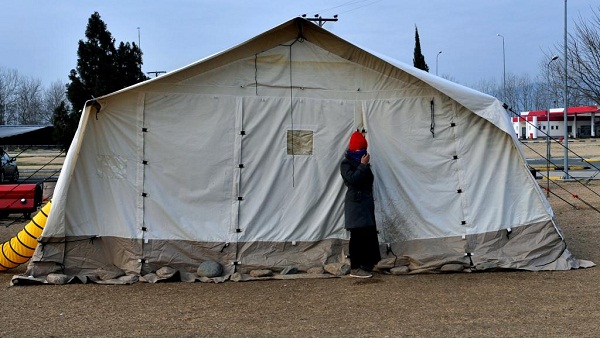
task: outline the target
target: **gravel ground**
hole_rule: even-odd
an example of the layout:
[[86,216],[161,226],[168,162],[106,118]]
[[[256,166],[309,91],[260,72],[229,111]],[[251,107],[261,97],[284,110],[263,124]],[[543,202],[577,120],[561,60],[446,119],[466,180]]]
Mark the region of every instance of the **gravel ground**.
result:
[[[81,285],[9,287],[10,277],[25,270],[21,267],[0,274],[0,337],[194,337],[199,336],[222,337],[342,337],[420,337],[597,337],[600,320],[600,268],[555,272],[534,272],[514,271],[396,276],[378,275],[371,279],[359,280],[351,278],[313,279],[246,282],[228,282],[220,284],[182,283],[135,284],[126,286],[85,284]],[[600,213],[581,201],[600,209],[600,180],[586,186],[570,182],[550,187],[559,197],[552,195],[550,200],[570,249],[578,258],[599,262]],[[22,220],[8,227],[0,226],[0,238],[5,241],[22,228]],[[1,222],[5,226],[15,219]]]

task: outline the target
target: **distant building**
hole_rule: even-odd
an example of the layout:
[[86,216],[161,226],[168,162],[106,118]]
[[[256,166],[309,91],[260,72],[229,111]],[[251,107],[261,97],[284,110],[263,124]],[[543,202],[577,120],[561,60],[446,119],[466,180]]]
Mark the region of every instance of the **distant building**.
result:
[[[555,108],[548,110],[521,112],[519,117],[512,117],[513,127],[518,137],[524,139],[529,139],[546,138],[547,134],[554,138],[564,137],[564,108]],[[573,138],[593,138],[600,134],[600,113],[598,106],[581,106],[579,107],[569,107],[567,111],[568,117],[568,123],[567,134]]]

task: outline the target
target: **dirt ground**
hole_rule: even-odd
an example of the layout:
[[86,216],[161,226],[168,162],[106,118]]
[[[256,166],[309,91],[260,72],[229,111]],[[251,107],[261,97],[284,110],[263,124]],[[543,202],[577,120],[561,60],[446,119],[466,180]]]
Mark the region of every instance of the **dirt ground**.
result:
[[[600,337],[600,268],[542,272],[512,271],[394,276],[377,274],[373,279],[359,280],[348,277],[325,279],[279,280],[251,282],[228,282],[220,284],[182,283],[135,284],[126,286],[108,285],[19,286],[9,287],[11,277],[25,268],[21,267],[15,270],[0,272],[0,337],[280,337],[499,337]],[[550,200],[570,250],[577,258],[600,262],[600,213],[582,201],[600,210],[600,180],[585,186],[572,182],[550,187],[561,198],[551,195]],[[4,241],[22,228],[22,220],[8,227],[0,225],[0,238]]]
[[[579,157],[587,159],[590,158],[595,159],[600,158],[600,140],[596,139],[570,139],[566,145],[563,143],[555,140],[551,140],[550,145],[550,149],[551,157],[563,157],[565,146],[569,146],[569,157]],[[522,143],[522,148],[527,158],[538,158],[546,157],[547,151],[546,141],[541,139],[539,140],[528,140]]]

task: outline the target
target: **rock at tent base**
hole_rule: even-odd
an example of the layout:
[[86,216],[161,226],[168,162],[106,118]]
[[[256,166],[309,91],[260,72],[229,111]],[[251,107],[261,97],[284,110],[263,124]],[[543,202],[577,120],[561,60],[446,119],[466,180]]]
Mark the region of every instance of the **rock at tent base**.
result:
[[308,274],[323,274],[325,271],[323,267],[311,267],[313,268],[309,268],[307,271]]
[[395,257],[389,257],[381,260],[377,263],[376,268],[380,270],[389,269],[391,269],[395,267],[395,263],[396,259]]
[[444,264],[440,269],[440,271],[445,272],[461,272],[464,270],[464,266],[461,264]]
[[106,280],[115,279],[125,275],[125,272],[113,265],[110,265],[103,268],[99,268],[94,271],[94,275],[95,275],[101,280]]
[[68,279],[68,276],[64,274],[52,273],[46,277],[47,282],[50,284],[62,285],[67,283]]
[[390,273],[394,275],[401,275],[408,274],[410,271],[411,270],[407,267],[409,266],[400,266],[390,269]]
[[125,275],[120,277],[116,279],[125,284],[133,284],[138,282],[139,280],[139,276],[135,275]]
[[210,260],[208,260],[203,262],[198,266],[197,270],[197,274],[201,277],[207,277],[211,278],[221,276],[223,272],[223,268],[222,265],[217,262]]
[[336,276],[340,276],[347,275],[350,271],[350,265],[349,265],[345,263],[331,263],[326,265],[325,264],[324,270],[329,273]]
[[272,274],[274,273],[270,270],[266,269],[261,269],[263,270],[253,270],[249,273],[251,277],[266,277],[274,275]]
[[157,270],[156,273],[157,276],[162,279],[165,278],[171,278],[177,271],[177,270],[173,268],[168,266],[164,266]]
[[230,280],[235,282],[246,281],[248,278],[243,275],[243,274],[239,272],[236,272],[231,275]]

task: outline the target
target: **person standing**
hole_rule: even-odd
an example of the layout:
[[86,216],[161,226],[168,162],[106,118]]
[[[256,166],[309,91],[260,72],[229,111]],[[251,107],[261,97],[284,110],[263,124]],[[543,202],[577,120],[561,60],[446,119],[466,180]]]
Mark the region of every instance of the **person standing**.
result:
[[341,175],[347,188],[344,207],[345,221],[345,228],[350,231],[349,251],[351,264],[351,277],[366,278],[372,277],[372,268],[381,260],[374,210],[373,186],[374,176],[371,170],[370,161],[370,155],[367,151],[368,143],[362,133],[356,131],[351,136],[347,150],[340,166]]

